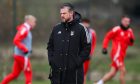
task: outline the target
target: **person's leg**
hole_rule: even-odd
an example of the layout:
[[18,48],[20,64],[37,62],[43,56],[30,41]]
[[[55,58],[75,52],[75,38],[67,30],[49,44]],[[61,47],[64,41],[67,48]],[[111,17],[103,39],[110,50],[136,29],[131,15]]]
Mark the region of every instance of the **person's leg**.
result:
[[84,82],[84,75],[83,66],[79,67],[76,73],[76,82],[77,80],[76,84],[83,84]]
[[84,84],[84,77],[83,66],[78,67],[80,68],[70,70],[66,70],[65,76],[64,79],[65,77],[64,82],[63,84]]
[[125,84],[125,74],[126,72],[125,67],[122,67],[118,70],[120,70],[120,82],[121,84]]
[[84,84],[86,84],[86,79],[87,73],[89,68],[90,60],[88,60],[84,62]]
[[77,71],[75,70],[66,70],[65,73],[64,84],[76,84],[77,82]]
[[19,65],[18,61],[15,59],[17,58],[15,58],[13,66],[13,70],[11,74],[7,75],[1,83],[2,84],[7,84],[11,81],[18,77],[21,71],[21,67]]
[[120,84],[125,84],[125,77],[126,71],[123,59],[119,59],[120,63],[119,64],[120,78]]
[[111,67],[111,70],[100,80],[95,84],[103,84],[107,81],[111,79],[116,75],[117,69],[113,67]]
[[[32,72],[30,60],[28,59],[27,63],[27,67],[23,69],[26,69],[24,70],[24,74],[26,79],[26,83],[24,84],[32,84]],[[26,64],[25,62],[24,64]]]
[[51,83],[52,84],[60,84],[60,81],[61,77],[59,76],[61,76],[60,72],[56,71],[57,70],[52,70],[52,78],[50,79]]
[[101,79],[105,82],[109,80],[113,78],[111,77],[114,77],[116,74],[117,70],[113,67],[111,67],[111,70]]

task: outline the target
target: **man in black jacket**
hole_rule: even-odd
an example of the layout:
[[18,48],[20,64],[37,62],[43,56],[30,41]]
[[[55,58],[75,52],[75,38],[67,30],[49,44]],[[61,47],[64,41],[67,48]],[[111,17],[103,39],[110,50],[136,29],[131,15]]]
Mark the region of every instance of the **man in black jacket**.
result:
[[87,42],[87,38],[85,30],[83,26],[78,23],[80,23],[80,19],[81,15],[76,12],[74,12],[74,9],[72,5],[68,3],[65,3],[60,9],[60,13],[62,21],[62,22],[56,25],[53,29],[50,37],[49,40],[47,50],[48,48],[48,57],[49,63],[52,69],[49,77],[51,81],[51,84],[83,84],[83,63],[84,61],[89,59],[90,47],[90,43]]

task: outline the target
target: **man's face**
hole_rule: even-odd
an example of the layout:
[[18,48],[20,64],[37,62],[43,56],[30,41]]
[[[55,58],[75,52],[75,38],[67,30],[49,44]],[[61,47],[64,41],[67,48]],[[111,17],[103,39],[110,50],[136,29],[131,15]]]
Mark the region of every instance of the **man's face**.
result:
[[73,17],[73,12],[68,9],[70,8],[66,7],[63,7],[65,8],[61,8],[60,11],[61,18],[62,22],[67,22],[71,21],[71,20]]
[[33,29],[36,25],[36,19],[34,18],[30,18],[28,21],[29,23],[32,27]]
[[128,27],[130,24],[130,18],[126,17],[122,18],[121,24],[126,27]]

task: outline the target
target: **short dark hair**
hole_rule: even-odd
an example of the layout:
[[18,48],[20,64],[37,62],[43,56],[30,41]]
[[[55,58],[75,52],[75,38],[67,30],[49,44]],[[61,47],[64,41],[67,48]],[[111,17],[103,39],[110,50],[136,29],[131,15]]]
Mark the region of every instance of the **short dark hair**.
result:
[[90,20],[88,18],[84,18],[83,17],[82,22],[90,23]]
[[74,11],[74,6],[70,3],[65,3],[59,8],[63,9],[61,8],[68,7],[70,11]]
[[122,18],[131,18],[127,15],[123,15]]

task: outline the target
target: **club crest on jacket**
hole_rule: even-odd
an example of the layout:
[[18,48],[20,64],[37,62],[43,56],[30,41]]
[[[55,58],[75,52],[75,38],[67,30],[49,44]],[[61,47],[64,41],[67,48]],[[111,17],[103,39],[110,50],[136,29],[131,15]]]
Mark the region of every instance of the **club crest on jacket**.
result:
[[73,36],[74,34],[74,30],[73,32],[72,30],[70,35]]

